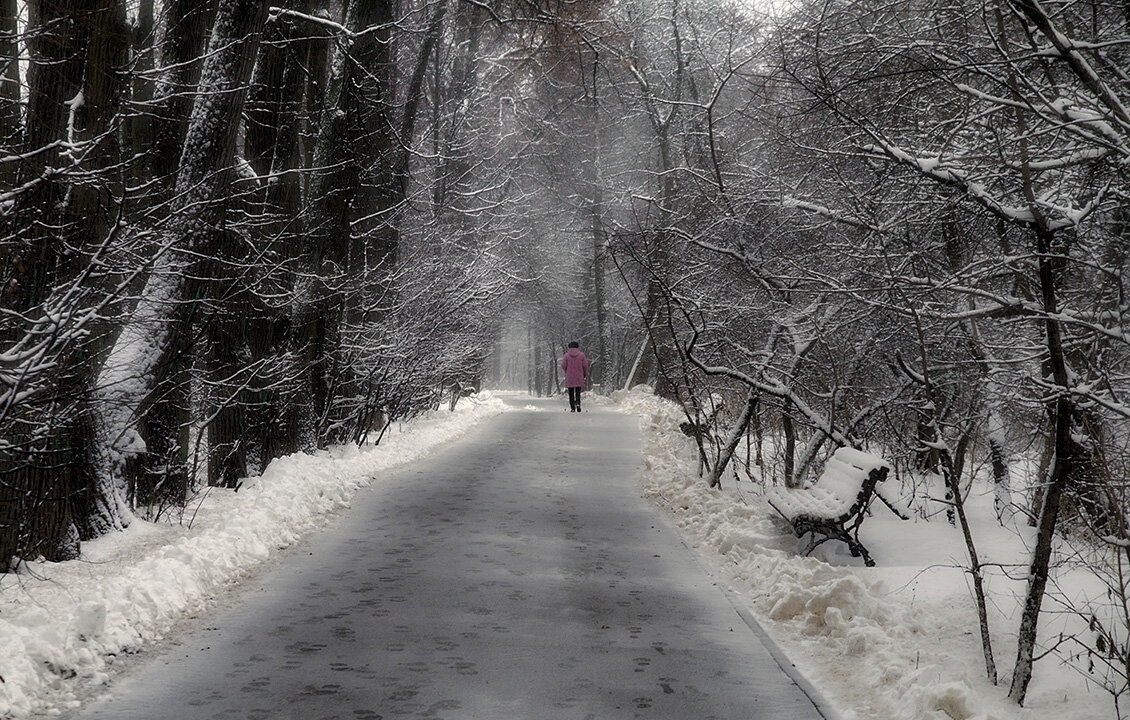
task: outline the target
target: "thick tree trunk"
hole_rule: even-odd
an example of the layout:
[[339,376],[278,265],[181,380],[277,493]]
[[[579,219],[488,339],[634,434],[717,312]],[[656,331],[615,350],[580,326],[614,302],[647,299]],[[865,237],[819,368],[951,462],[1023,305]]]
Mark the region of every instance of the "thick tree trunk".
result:
[[[335,55],[313,162],[315,167],[328,169],[318,173],[310,183],[307,262],[314,281],[301,305],[300,327],[310,378],[311,413],[319,445],[345,440],[349,433],[344,417],[335,419],[335,394],[348,393],[357,381],[338,352],[343,328],[382,323],[381,305],[388,302],[399,243],[399,209],[406,196],[410,151],[427,64],[440,33],[447,3],[439,3],[430,19],[407,90],[400,123],[394,121],[395,70],[392,37],[393,3],[389,0],[352,0],[346,3],[343,24],[352,35],[340,43]],[[328,427],[341,428],[328,434]]]
[[[313,445],[321,447],[340,438],[325,437],[324,432],[333,404],[337,347],[346,301],[343,291],[350,261],[351,212],[360,183],[359,169],[352,155],[350,125],[352,121],[354,70],[352,39],[342,39],[335,45],[312,162],[318,170],[310,181],[306,203],[309,208],[305,230],[305,246],[302,253],[311,282],[299,301],[296,324],[301,330],[295,339],[307,374],[308,401],[297,408],[297,426],[311,428]],[[354,35],[362,29],[369,15],[359,9],[360,0],[351,0],[345,4],[343,25]]]
[[[270,177],[262,184],[260,205],[267,220],[261,229],[262,241],[273,246],[273,260],[278,263],[297,262],[302,241],[298,223],[302,190],[299,172],[302,161],[300,141],[303,108],[307,89],[314,87],[307,78],[317,72],[312,58],[330,43],[323,37],[311,37],[311,29],[281,25],[273,29],[272,38],[286,45],[262,45],[249,95],[246,117],[245,145],[249,163],[258,175]],[[246,391],[240,399],[246,407],[245,453],[249,472],[261,471],[272,458],[301,450],[297,408],[302,387],[284,379],[295,374],[289,366],[262,380],[263,389]],[[247,319],[246,342],[252,363],[278,354],[292,342],[291,324],[284,309],[260,308],[256,317]],[[290,5],[299,12],[311,12],[313,4],[308,0],[298,0]],[[281,292],[293,292],[289,274]]]
[[[236,232],[223,229],[222,215],[234,201],[249,207],[253,204],[255,184],[245,180],[240,183],[229,182],[226,197],[219,204],[209,232],[201,238],[203,260],[196,263],[198,281],[187,286],[187,299],[205,298],[208,311],[199,314],[203,347],[197,354],[201,361],[209,389],[203,404],[205,416],[209,419],[207,430],[207,484],[234,487],[247,473],[247,413],[253,398],[246,385],[261,382],[249,367],[262,359],[250,356],[249,335],[251,331],[269,331],[271,324],[266,321],[253,293],[249,292],[244,268],[254,265],[253,252],[248,251],[249,244]],[[262,6],[245,7],[229,16],[222,5],[216,15],[217,30],[229,21],[232,27],[224,30],[226,37],[241,38],[261,32],[264,16]],[[226,82],[237,79],[236,91],[242,93],[256,55],[257,44],[228,59],[238,67]],[[237,126],[241,111],[233,107],[219,110],[231,125]],[[217,148],[231,142],[229,165],[234,163],[234,141],[236,133],[232,129],[230,139],[217,138]],[[202,72],[201,91],[205,90],[214,70],[206,64]]]
[[143,136],[154,140],[147,156],[150,161],[150,177],[159,180],[162,187],[171,189],[174,185],[189,122],[197,96],[195,94],[200,80],[206,49],[219,0],[169,0],[164,9],[165,27],[160,46],[161,70],[154,94],[152,118],[153,127],[142,131]]
[[[15,147],[19,146],[21,113],[20,102],[21,89],[20,84],[19,61],[18,23],[17,19],[18,9],[17,0],[0,0],[0,146]],[[0,187],[10,188],[16,183],[17,163],[9,161],[0,163]]]
[[[168,234],[151,251],[157,256],[141,297],[112,349],[100,376],[107,380],[130,370],[112,366],[123,361],[122,350],[145,348],[146,337],[126,336],[137,331],[138,322],[169,326],[158,332],[157,346],[147,349],[144,375],[131,375],[127,387],[109,388],[103,399],[113,401],[112,407],[102,409],[104,421],[116,418],[107,428],[109,446],[108,473],[122,480],[133,503],[141,505],[184,500],[189,488],[188,466],[191,413],[187,383],[192,348],[194,313],[192,308],[159,307],[164,302],[173,302],[180,279],[169,279],[173,296],[146,298],[166,279],[166,273],[183,274],[185,268],[170,261],[169,255],[186,248],[172,249]],[[142,152],[145,160],[138,174],[144,182],[155,182],[155,195],[142,197],[141,202],[148,204],[176,190],[178,171],[197,95],[209,34],[213,26],[218,0],[171,0],[163,7],[164,31],[155,54],[159,54],[161,67],[155,84],[141,77],[136,88],[144,111],[132,124],[134,152]],[[144,3],[139,10],[149,13]],[[130,416],[138,418],[134,427]]]
[[[672,230],[677,200],[673,158],[669,135],[673,112],[657,132],[659,156],[660,226],[650,249],[649,260],[653,277],[649,281],[649,311],[654,314],[653,330],[651,335],[656,363],[656,395],[670,399],[678,400],[678,390],[672,379],[678,360],[670,306],[663,284],[667,281],[670,265],[670,252],[675,242]],[[678,41],[677,28],[673,19],[672,24],[676,34],[676,54],[682,53]]]
[[[648,279],[644,314],[648,332],[647,341],[651,347],[651,357],[639,356],[628,382],[629,386],[654,380],[656,395],[677,400],[678,392],[672,378],[678,358],[669,307],[664,285],[668,280],[670,250],[673,245],[672,232],[677,200],[671,130],[679,109],[678,102],[668,107],[664,99],[656,97],[638,58],[633,58],[631,69],[640,90],[644,93],[648,117],[654,134],[657,164],[655,171],[657,218],[647,250],[647,265]],[[677,69],[674,85],[675,100],[680,99],[683,88],[685,64],[677,14],[673,11],[670,20],[672,47]]]
[[[88,170],[99,170],[114,166],[120,162],[119,128],[115,126],[127,85],[122,75],[128,59],[129,45],[129,31],[124,4],[119,0],[100,0],[97,7],[91,9],[81,103],[73,103],[75,141],[92,145],[84,152]],[[109,172],[99,176],[97,181],[77,183],[69,189],[64,212],[64,223],[73,230],[71,236],[88,247],[104,240],[123,195],[117,173]]]
[[[121,97],[120,73],[127,45],[123,8],[117,0],[88,0],[79,4],[43,1],[29,4],[30,40],[28,116],[24,137],[24,150],[33,151],[21,164],[21,182],[29,184],[7,215],[6,235],[16,241],[17,254],[4,258],[3,305],[34,319],[78,282],[87,257],[104,241],[120,193],[104,169],[117,162],[117,133],[113,125]],[[50,357],[36,360],[43,368],[22,374],[34,391],[20,402],[32,410],[6,420],[0,431],[8,442],[0,455],[0,500],[7,508],[0,533],[0,569],[7,569],[10,557],[43,556],[52,561],[76,556],[80,537],[92,537],[123,523],[112,492],[100,483],[96,468],[91,414],[91,361],[84,337],[63,327],[49,331]],[[22,333],[43,331],[37,324],[7,323],[0,340],[12,342]],[[66,303],[53,311],[65,315],[77,309]],[[83,172],[84,182],[73,182],[68,171]],[[65,171],[48,177],[48,165]]]
[[[132,40],[133,64],[135,72],[132,82],[132,103],[138,109],[128,121],[128,140],[134,157],[144,157],[153,144],[154,118],[149,111],[154,96],[155,84],[151,75],[156,63],[154,0],[141,0],[138,5],[137,24],[133,27]],[[138,162],[133,164],[133,183],[139,186],[150,179],[149,173],[152,168],[148,162]]]
[[[121,0],[103,0],[92,15],[84,78],[83,102],[74,111],[74,133],[80,142],[90,144],[84,155],[91,171],[117,167],[122,161],[119,120],[122,100],[128,88],[123,72],[127,66],[130,40],[125,5]],[[78,482],[74,506],[79,534],[82,539],[97,537],[129,524],[129,511],[123,487],[102,471],[104,467],[94,436],[96,422],[91,405],[94,361],[92,352],[69,357],[82,390],[81,417],[71,428],[83,452],[75,460],[86,465],[73,471]],[[64,226],[73,229],[70,233],[72,247],[96,248],[104,242],[125,197],[118,172],[107,170],[99,174],[97,182],[81,182],[70,188],[64,208]]]
[[[222,0],[219,6],[179,164],[171,220],[138,303],[111,352],[100,377],[103,428],[113,469],[117,473],[147,450],[146,444],[178,437],[172,465],[163,471],[170,485],[180,487],[187,483],[185,464],[187,445],[183,440],[188,425],[180,420],[187,395],[188,354],[184,348],[199,317],[199,288],[185,279],[208,277],[198,257],[216,247],[232,176],[237,131],[246,93],[246,86],[268,6],[264,0]],[[142,436],[152,429],[158,434]]]

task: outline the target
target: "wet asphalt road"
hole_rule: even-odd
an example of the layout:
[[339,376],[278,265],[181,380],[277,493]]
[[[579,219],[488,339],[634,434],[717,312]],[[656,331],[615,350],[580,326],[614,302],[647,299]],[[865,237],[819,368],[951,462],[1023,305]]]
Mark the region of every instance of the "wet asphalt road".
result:
[[357,495],[352,508],[269,570],[257,574],[233,604],[204,619],[111,683],[112,699],[94,702],[72,717],[94,719],[376,720],[380,718],[525,719],[622,718],[815,720],[820,717],[810,700],[784,673],[658,511],[641,497],[633,478],[641,465],[636,418],[601,410],[576,415],[561,411],[561,401],[519,399],[516,405],[536,404],[542,412],[518,410],[501,415],[429,460],[393,473]]

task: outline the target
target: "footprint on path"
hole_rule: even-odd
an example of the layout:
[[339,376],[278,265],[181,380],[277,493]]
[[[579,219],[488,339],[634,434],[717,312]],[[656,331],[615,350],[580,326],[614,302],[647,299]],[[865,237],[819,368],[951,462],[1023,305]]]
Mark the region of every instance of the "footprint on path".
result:
[[300,641],[289,645],[285,648],[288,653],[294,653],[311,654],[320,652],[328,647],[324,644],[318,643],[312,643]]

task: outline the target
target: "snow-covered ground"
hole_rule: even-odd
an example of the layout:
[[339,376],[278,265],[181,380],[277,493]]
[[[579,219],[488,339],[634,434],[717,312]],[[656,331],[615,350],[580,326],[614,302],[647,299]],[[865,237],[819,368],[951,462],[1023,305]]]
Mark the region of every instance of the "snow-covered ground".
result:
[[[697,450],[677,426],[683,418],[677,408],[643,392],[614,393],[612,404],[641,416],[646,466],[640,480],[646,493],[672,514],[688,540],[741,599],[800,670],[820,689],[847,720],[1114,720],[1115,712],[1109,694],[1088,685],[1079,672],[1051,655],[1037,663],[1024,709],[1007,701],[1023,585],[994,571],[987,580],[992,638],[1002,684],[994,688],[987,680],[972,594],[962,567],[967,565],[963,539],[944,519],[901,521],[878,503],[863,526],[862,538],[878,564],[869,569],[831,542],[821,547],[825,559],[797,556],[797,541],[760,495],[760,486],[726,480],[722,491],[710,490],[696,473]],[[1030,529],[999,526],[993,511],[991,489],[971,496],[966,507],[983,562],[1000,563],[1015,572],[1029,560]],[[1041,640],[1057,637],[1061,630],[1078,622],[1069,616],[1048,611],[1041,625]],[[1060,590],[1084,589],[1088,581],[1084,573],[1061,570],[1056,577]],[[1044,609],[1055,610],[1055,602],[1047,601]]]
[[192,502],[179,525],[134,521],[128,530],[83,545],[81,559],[62,563],[29,563],[21,573],[0,575],[0,718],[19,718],[72,706],[82,689],[105,679],[113,657],[135,651],[162,637],[178,620],[206,608],[208,602],[279,551],[327,522],[333,512],[347,506],[356,490],[378,479],[380,471],[423,457],[469,431],[475,424],[504,410],[503,402],[487,393],[460,402],[454,413],[441,410],[391,428],[379,446],[342,446],[312,455],[298,454],[274,460],[260,477],[248,479],[238,491],[214,488]]
[[[796,542],[753,485],[726,480],[723,491],[710,491],[696,473],[695,446],[678,430],[678,409],[644,393],[616,393],[613,400],[587,399],[639,415],[644,441],[643,491],[674,516],[687,541],[744,602],[789,657],[847,720],[1111,720],[1115,716],[1108,694],[1087,685],[1079,673],[1050,656],[1038,663],[1025,709],[1014,707],[1006,698],[1022,584],[997,572],[989,577],[990,619],[1002,685],[994,688],[986,681],[971,593],[964,574],[965,552],[959,533],[943,520],[902,522],[880,506],[863,527],[863,538],[879,565],[868,569],[827,543],[823,558],[797,556]],[[424,456],[504,409],[502,402],[486,393],[461,404],[455,413],[441,411],[391,430],[379,447],[341,447],[312,456],[296,455],[274,461],[261,477],[248,480],[238,492],[214,489],[192,504],[181,525],[135,522],[128,531],[84,544],[82,559],[65,563],[33,563],[20,573],[0,577],[0,717],[19,717],[73,706],[83,690],[105,680],[114,657],[152,644],[183,618],[207,610],[210,602],[285,547],[324,524],[382,470]],[[1013,567],[1027,561],[1028,528],[1000,528],[992,511],[992,496],[987,493],[972,495],[968,508],[983,560]],[[1070,617],[1049,615],[1040,637],[1054,637]],[[1060,572],[1059,586],[1085,588],[1083,576]]]

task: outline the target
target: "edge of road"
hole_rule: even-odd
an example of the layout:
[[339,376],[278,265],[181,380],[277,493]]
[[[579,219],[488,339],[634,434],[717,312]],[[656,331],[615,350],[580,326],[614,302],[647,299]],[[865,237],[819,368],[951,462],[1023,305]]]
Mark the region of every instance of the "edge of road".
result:
[[732,589],[720,584],[718,586],[738,615],[760,640],[785,674],[794,682],[813,704],[818,714],[826,720],[844,720],[841,714],[791,661],[776,642],[769,635],[751,613],[739,604]]
[[641,495],[642,499],[655,507],[667,529],[675,535],[694,561],[713,582],[712,583],[723,595],[738,616],[760,641],[783,672],[801,691],[811,702],[819,716],[825,720],[844,720],[844,716],[827,700],[823,694],[797,667],[761,625],[741,600],[740,595],[715,573],[702,556],[702,552],[689,544],[685,535],[675,524],[667,509],[662,505],[654,502],[645,495]]

